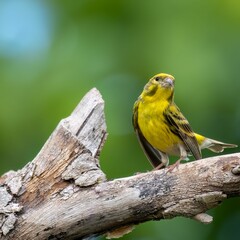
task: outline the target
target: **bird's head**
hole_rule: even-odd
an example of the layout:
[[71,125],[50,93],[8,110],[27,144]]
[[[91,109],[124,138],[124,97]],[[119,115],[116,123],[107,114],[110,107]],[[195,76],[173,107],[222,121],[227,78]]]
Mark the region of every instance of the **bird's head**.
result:
[[175,80],[173,76],[169,74],[163,73],[159,73],[161,74],[158,74],[151,78],[150,81],[153,84],[158,85],[158,84],[163,88],[172,88],[172,90],[174,86],[174,82]]
[[174,89],[174,84],[175,80],[173,76],[169,74],[163,73],[159,73],[150,79],[148,83],[145,85],[142,95],[143,93],[145,97],[149,97],[154,101],[158,99],[172,101],[173,97]]

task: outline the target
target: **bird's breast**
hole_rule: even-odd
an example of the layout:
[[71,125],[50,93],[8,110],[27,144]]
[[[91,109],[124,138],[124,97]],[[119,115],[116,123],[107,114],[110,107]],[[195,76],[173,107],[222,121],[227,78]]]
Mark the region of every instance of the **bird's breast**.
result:
[[166,100],[166,102],[160,102],[162,103],[155,102],[149,103],[143,102],[139,104],[138,113],[138,124],[141,131],[144,136],[149,143],[154,147],[163,152],[167,153],[171,155],[179,155],[179,149],[178,144],[181,144],[182,141],[179,138],[179,137],[172,133],[163,113],[164,113],[169,104]]

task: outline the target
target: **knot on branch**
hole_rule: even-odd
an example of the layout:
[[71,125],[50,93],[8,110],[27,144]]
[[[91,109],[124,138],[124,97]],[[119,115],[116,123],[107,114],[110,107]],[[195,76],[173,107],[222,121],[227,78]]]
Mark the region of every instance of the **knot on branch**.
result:
[[235,175],[240,175],[240,165],[237,166],[232,169],[232,173]]
[[195,220],[205,224],[209,224],[213,221],[213,217],[205,213],[201,213],[196,215],[192,218]]

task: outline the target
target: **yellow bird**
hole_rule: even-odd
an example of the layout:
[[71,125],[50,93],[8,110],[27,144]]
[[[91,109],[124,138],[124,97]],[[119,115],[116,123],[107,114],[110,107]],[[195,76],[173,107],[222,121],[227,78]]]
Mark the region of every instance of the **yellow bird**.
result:
[[174,164],[169,167],[171,172],[175,167],[179,165],[181,160],[187,159],[190,154],[196,159],[202,159],[201,150],[207,148],[212,151],[217,153],[221,152],[226,148],[234,148],[238,145],[225,143],[208,138],[193,132],[188,121],[183,115],[180,110],[174,102],[174,86],[175,80],[173,76],[164,73],[160,73],[151,78],[144,88],[143,91],[134,105],[133,112],[133,125],[139,141],[147,157],[155,169],[157,169],[168,166],[169,162],[169,155],[180,156],[179,160]]

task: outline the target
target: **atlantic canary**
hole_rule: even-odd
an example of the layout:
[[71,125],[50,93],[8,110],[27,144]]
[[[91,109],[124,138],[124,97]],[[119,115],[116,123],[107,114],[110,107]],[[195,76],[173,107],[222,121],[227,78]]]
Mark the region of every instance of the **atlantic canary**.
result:
[[234,148],[238,145],[225,143],[208,138],[194,132],[190,126],[188,121],[174,102],[174,86],[175,80],[173,76],[164,73],[160,73],[151,78],[144,88],[143,91],[134,105],[133,112],[133,125],[141,146],[144,152],[154,168],[157,169],[168,166],[169,162],[169,155],[179,156],[179,159],[171,166],[171,170],[178,166],[181,160],[187,159],[190,154],[196,159],[202,159],[201,150],[206,148],[217,153],[222,152],[226,148]]

